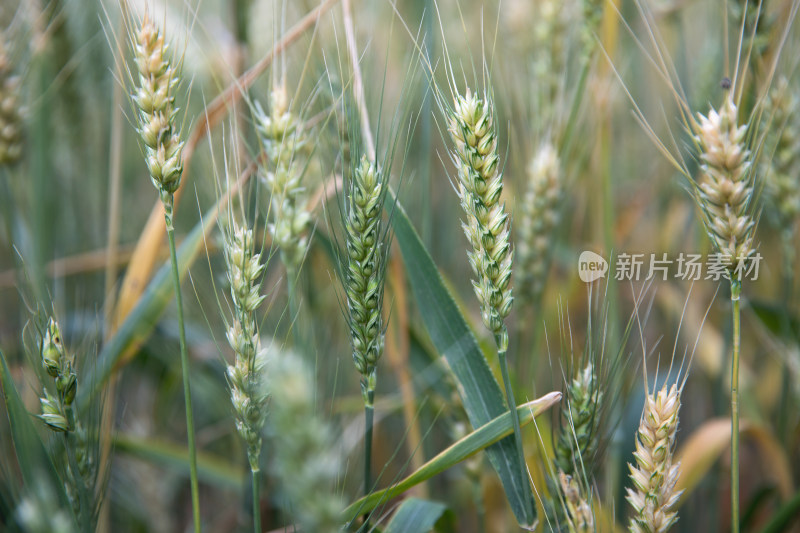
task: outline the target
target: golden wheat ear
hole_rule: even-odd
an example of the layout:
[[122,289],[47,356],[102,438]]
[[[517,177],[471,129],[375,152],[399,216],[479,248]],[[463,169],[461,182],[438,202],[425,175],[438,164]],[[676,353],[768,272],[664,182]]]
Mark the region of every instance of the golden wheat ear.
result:
[[719,110],[711,109],[707,115],[698,115],[698,119],[692,123],[694,137],[700,151],[701,175],[697,185],[697,200],[702,211],[708,233],[716,248],[728,265],[732,274],[737,263],[748,260],[754,253],[753,240],[755,221],[752,214],[753,202],[753,174],[751,166],[751,153],[745,143],[747,125],[738,125],[738,109],[730,93]]
[[626,498],[636,513],[631,520],[630,529],[631,533],[663,533],[676,523],[678,518],[675,506],[682,492],[674,490],[680,473],[680,463],[673,464],[673,456],[678,425],[678,413],[680,406],[680,391],[674,383],[669,389],[665,386],[656,393],[651,393],[646,396],[644,409],[640,423],[634,456],[636,465],[629,465],[631,479],[635,488],[628,488]]

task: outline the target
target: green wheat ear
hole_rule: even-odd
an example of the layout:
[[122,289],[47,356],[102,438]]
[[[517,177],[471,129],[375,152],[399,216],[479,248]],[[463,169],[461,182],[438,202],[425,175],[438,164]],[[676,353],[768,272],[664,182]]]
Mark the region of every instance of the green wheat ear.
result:
[[41,412],[37,417],[53,432],[64,434],[66,460],[74,453],[75,463],[68,460],[63,461],[63,478],[65,491],[74,514],[82,524],[92,524],[95,519],[94,510],[86,508],[85,496],[94,497],[96,478],[96,457],[90,445],[89,435],[81,423],[73,406],[77,391],[78,383],[74,357],[69,355],[64,347],[59,324],[51,317],[48,322],[41,339],[40,352],[42,365],[47,375],[53,380],[55,391],[54,393],[45,386],[40,400]]
[[764,190],[767,201],[773,206],[771,212],[781,234],[785,268],[786,272],[791,272],[793,268],[795,249],[793,241],[800,212],[800,140],[800,94],[790,86],[789,81],[784,77],[780,77],[770,92],[764,116],[770,116],[771,126],[766,141],[767,150],[774,154],[764,165],[763,172],[765,186]]
[[163,200],[173,194],[179,188],[183,167],[182,156],[183,142],[175,122],[177,111],[174,94],[180,81],[178,70],[170,58],[169,49],[159,28],[146,15],[134,37],[134,49],[135,61],[138,68],[138,86],[132,97],[138,109],[139,119],[138,131],[145,147],[145,158],[153,184],[159,191]]
[[598,378],[593,365],[590,361],[578,374],[568,386],[566,406],[568,410],[565,423],[562,427],[555,448],[555,461],[561,471],[574,476],[583,471],[590,472],[600,444],[601,438],[599,425],[601,424],[604,395],[599,386]]
[[457,188],[462,207],[467,216],[462,226],[471,246],[468,256],[474,274],[473,287],[481,306],[483,323],[499,339],[505,329],[504,321],[511,309],[513,300],[510,282],[513,256],[509,240],[510,220],[500,199],[503,188],[502,175],[499,170],[499,157],[497,151],[497,142],[490,103],[467,90],[466,96],[457,95],[449,119],[448,130],[455,145],[453,158],[458,166]]
[[12,65],[5,49],[2,32],[0,35],[0,166],[7,165],[12,165],[18,161],[22,154],[22,120],[20,110],[20,78],[13,73]]
[[522,300],[538,304],[544,289],[551,261],[553,240],[560,218],[560,207],[563,191],[563,174],[555,147],[549,141],[540,147],[529,164],[527,173],[528,181],[520,216],[517,226],[518,230],[517,253],[517,282]]
[[274,87],[270,95],[269,113],[264,112],[261,106],[256,102],[253,113],[257,129],[268,160],[266,171],[266,179],[271,195],[270,207],[272,222],[267,226],[270,234],[281,255],[281,259],[288,270],[294,275],[301,263],[308,244],[307,231],[312,217],[309,211],[306,187],[303,181],[303,153],[307,145],[307,137],[300,120],[289,108],[288,95],[283,85]]
[[261,348],[255,312],[266,296],[260,295],[259,278],[264,268],[259,253],[255,253],[252,229],[234,224],[225,234],[224,251],[235,316],[227,332],[227,339],[235,354],[234,364],[227,367],[227,374],[236,421],[236,429],[246,444],[251,471],[256,472],[260,471],[259,462],[262,445],[262,431],[266,414],[267,397],[263,380],[263,362],[260,357]]
[[383,294],[385,278],[385,259],[387,251],[384,240],[385,233],[382,214],[386,193],[384,179],[380,170],[364,154],[355,169],[346,194],[345,205],[345,236],[347,255],[345,259],[344,282],[347,299],[353,358],[357,370],[362,376],[362,391],[370,405],[372,400],[366,396],[370,391],[374,391],[376,366],[384,350],[384,329],[382,313]]

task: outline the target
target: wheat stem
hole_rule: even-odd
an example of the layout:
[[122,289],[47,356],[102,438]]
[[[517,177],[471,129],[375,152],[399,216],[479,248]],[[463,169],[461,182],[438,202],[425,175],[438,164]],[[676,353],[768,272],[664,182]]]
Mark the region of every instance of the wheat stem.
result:
[[293,344],[296,348],[300,348],[299,339],[299,335],[295,321],[298,319],[299,307],[297,299],[297,279],[296,281],[297,272],[295,269],[287,265],[286,267],[287,283],[287,294],[290,317],[290,324],[292,340]]
[[374,389],[368,389],[365,396],[365,449],[364,472],[364,492],[367,496],[371,491],[371,469],[372,447],[374,420]]
[[739,533],[739,395],[738,391],[739,379],[740,328],[740,308],[741,280],[731,280],[731,298],[733,309],[733,346],[731,382],[731,507],[732,533]]
[[253,506],[252,510],[254,530],[255,533],[262,533],[260,510],[259,481],[258,477],[259,471],[255,469],[251,469]]
[[[508,405],[511,415],[517,451],[517,456],[519,472],[520,476],[527,476],[528,472],[523,450],[521,432],[519,420],[509,374],[506,354],[508,343],[508,333],[505,325],[503,325],[501,333],[495,337],[496,343],[498,347],[498,357]],[[530,506],[531,499],[526,499],[527,506]]]
[[198,482],[195,435],[189,374],[189,364],[187,351],[182,300],[172,217],[173,194],[161,195],[164,202],[166,224],[169,243],[173,280],[176,297],[181,357],[182,377],[183,381],[190,468],[190,479],[193,521],[195,533],[200,533],[201,529],[200,516]]

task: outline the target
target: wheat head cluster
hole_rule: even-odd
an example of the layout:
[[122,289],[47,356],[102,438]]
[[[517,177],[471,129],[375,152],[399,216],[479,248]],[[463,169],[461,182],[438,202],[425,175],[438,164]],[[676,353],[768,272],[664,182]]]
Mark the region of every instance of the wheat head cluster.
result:
[[[800,532],[800,283],[796,283],[800,211],[800,0],[84,0],[6,0],[0,4],[0,499],[0,530],[38,533],[218,531],[387,532]],[[595,258],[587,280],[586,252]]]

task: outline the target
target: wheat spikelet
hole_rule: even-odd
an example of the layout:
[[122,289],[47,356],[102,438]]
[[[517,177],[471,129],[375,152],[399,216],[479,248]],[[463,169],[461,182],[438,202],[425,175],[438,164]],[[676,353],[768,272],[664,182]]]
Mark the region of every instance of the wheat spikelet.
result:
[[554,232],[559,222],[563,175],[561,171],[559,158],[553,145],[548,142],[540,147],[528,167],[528,186],[525,194],[518,224],[517,266],[518,270],[517,283],[522,298],[527,301],[538,302],[544,289],[551,260]]
[[481,306],[484,325],[498,338],[505,330],[504,320],[510,312],[513,302],[510,282],[513,255],[509,241],[510,223],[504,204],[500,203],[503,186],[497,150],[497,142],[490,103],[467,90],[465,96],[457,95],[449,119],[448,130],[456,147],[452,157],[458,168],[457,190],[467,219],[461,223],[471,246],[468,256],[474,275],[473,286]]
[[382,315],[383,294],[385,277],[385,259],[386,253],[382,215],[386,191],[384,180],[381,171],[363,155],[359,164],[355,169],[349,182],[345,206],[345,236],[347,252],[344,283],[348,306],[353,358],[357,369],[362,376],[362,387],[367,405],[372,405],[372,398],[366,395],[375,388],[375,369],[384,349],[384,329]]
[[635,515],[631,520],[630,531],[634,533],[664,533],[677,521],[677,512],[673,509],[681,493],[674,490],[679,474],[679,464],[673,464],[672,459],[680,405],[680,394],[675,384],[668,391],[666,384],[658,393],[648,394],[638,432],[638,437],[634,454],[636,465],[629,465],[631,478],[635,488],[627,488],[627,499],[634,509]]
[[254,252],[253,233],[249,228],[234,226],[225,236],[224,248],[228,279],[230,283],[235,315],[232,326],[228,329],[227,338],[235,354],[235,360],[233,365],[228,366],[227,373],[236,420],[237,430],[246,444],[250,466],[253,472],[259,471],[259,460],[262,441],[261,432],[265,419],[267,398],[262,377],[263,369],[259,359],[260,343],[256,325],[255,311],[265,297],[259,294],[260,284],[258,280],[264,268],[260,261],[260,254]]
[[736,263],[747,261],[754,252],[753,246],[754,220],[749,210],[753,192],[752,175],[750,171],[750,153],[745,144],[747,125],[738,126],[738,110],[729,94],[719,111],[712,108],[706,116],[698,113],[698,120],[693,121],[694,136],[700,150],[701,174],[697,190],[697,198],[703,212],[707,230],[717,250],[732,271]]
[[138,70],[138,86],[132,97],[139,111],[139,124],[138,131],[145,147],[145,159],[154,185],[159,191],[166,206],[171,207],[171,196],[179,187],[183,168],[182,155],[183,143],[175,123],[176,111],[174,94],[179,82],[179,73],[169,57],[169,49],[159,28],[154,25],[146,13],[134,37],[134,49],[135,59]]
[[271,93],[269,114],[265,113],[259,104],[255,105],[254,116],[257,128],[268,159],[269,168],[266,173],[266,180],[271,192],[271,200],[272,222],[268,225],[268,229],[286,267],[293,272],[299,267],[307,246],[307,238],[305,234],[311,218],[308,210],[306,192],[302,182],[303,174],[299,155],[306,145],[305,133],[299,120],[289,109],[286,89],[283,85],[274,87]]

